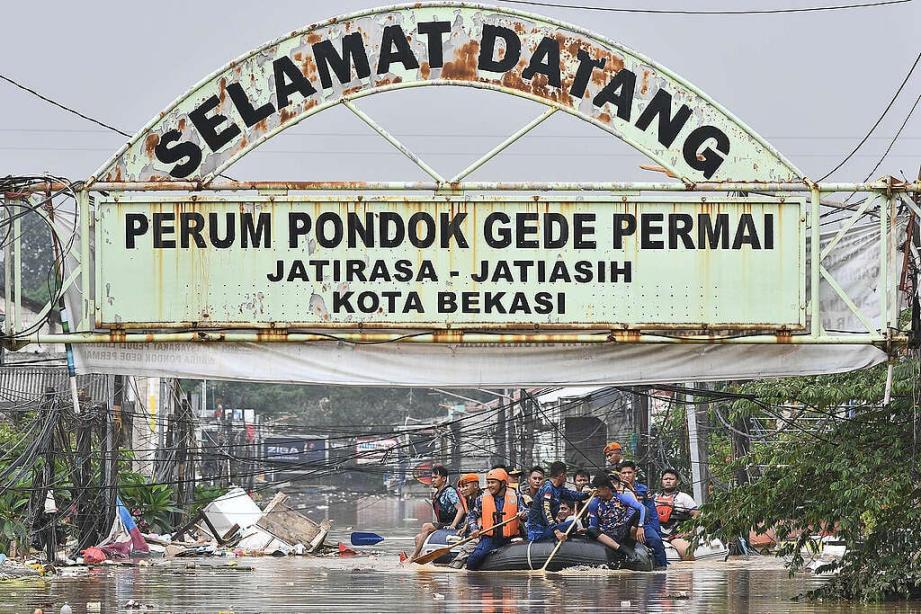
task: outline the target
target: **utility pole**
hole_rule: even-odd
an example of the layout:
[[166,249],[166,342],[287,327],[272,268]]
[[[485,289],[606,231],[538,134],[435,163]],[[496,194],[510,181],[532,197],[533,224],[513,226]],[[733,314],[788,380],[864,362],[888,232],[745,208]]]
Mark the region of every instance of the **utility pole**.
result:
[[[698,440],[697,417],[692,393],[687,392],[685,396],[685,409],[688,431],[690,457],[693,495],[696,503],[701,504],[703,500],[703,487],[700,470],[701,466],[700,450]],[[693,387],[693,383],[687,383],[688,388]]]
[[[748,432],[748,426],[747,422],[744,418],[740,417],[733,420],[732,425],[736,432],[731,432],[732,456],[734,460],[738,460],[746,456],[749,452],[749,440],[746,435]],[[749,474],[745,467],[740,467],[735,471],[734,478],[736,485],[742,485],[749,483]]]
[[496,416],[496,423],[495,438],[496,450],[494,464],[500,463],[505,464],[508,462],[507,448],[507,421],[506,417],[507,413],[508,393],[508,389],[503,389],[503,396],[499,402],[499,407]]
[[[56,563],[56,550],[57,514],[50,510],[54,508],[52,486],[54,482],[55,444],[55,439],[53,435],[49,440],[45,452],[45,460],[43,472],[43,477],[45,494],[42,498],[43,507],[46,511],[45,515],[50,517],[43,520],[49,525],[46,534],[46,559],[52,565]],[[45,391],[45,396],[43,404],[43,412],[45,420],[50,419],[49,415],[53,410],[55,392],[54,388],[48,387]],[[47,501],[50,495],[51,502]]]
[[527,471],[530,467],[534,465],[534,457],[533,450],[535,434],[535,402],[526,393],[526,389],[520,389],[520,398],[522,417],[522,431],[521,452],[522,470]]
[[[76,481],[77,498],[76,515],[79,534],[78,550],[95,544],[94,517],[91,504],[93,498],[90,493],[91,473],[92,425],[93,411],[81,411],[77,414],[76,437]],[[77,398],[79,406],[85,406],[90,402],[85,389],[79,391]]]
[[651,487],[653,486],[652,461],[650,453],[650,413],[648,389],[638,387],[633,390],[633,424],[637,436],[636,461],[645,474],[645,478]]
[[[694,500],[701,506],[708,501],[709,497],[710,474],[709,473],[709,404],[708,397],[703,397],[704,401],[694,404],[694,410],[697,424],[699,453],[700,471],[699,469],[702,491],[702,498]],[[706,383],[700,383],[697,388],[708,390],[711,386]]]
[[515,415],[518,405],[513,398],[513,392],[510,391],[509,397],[506,401],[509,405],[509,418],[507,421],[507,442],[509,463],[510,467],[519,468],[518,448],[517,441],[518,441]]

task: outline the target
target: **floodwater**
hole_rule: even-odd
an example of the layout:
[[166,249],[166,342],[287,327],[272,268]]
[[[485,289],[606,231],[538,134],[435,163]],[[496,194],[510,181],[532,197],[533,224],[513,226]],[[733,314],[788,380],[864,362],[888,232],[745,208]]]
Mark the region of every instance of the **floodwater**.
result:
[[[76,614],[87,612],[324,612],[401,613],[430,612],[459,613],[576,612],[851,612],[921,612],[921,603],[879,606],[815,604],[792,600],[797,595],[822,583],[822,579],[807,574],[790,579],[778,561],[770,557],[674,564],[667,572],[644,573],[579,569],[544,575],[524,572],[476,573],[433,567],[400,566],[397,555],[401,549],[410,549],[413,530],[430,513],[423,500],[400,501],[393,497],[365,497],[346,503],[321,494],[295,495],[307,514],[317,520],[325,516],[336,521],[328,543],[347,542],[350,530],[376,531],[387,538],[378,546],[353,556],[228,558],[152,560],[150,566],[102,567],[75,576],[0,583],[0,613],[24,612],[30,614],[37,606],[55,614],[66,601]],[[131,599],[149,607],[137,611],[124,607]]]

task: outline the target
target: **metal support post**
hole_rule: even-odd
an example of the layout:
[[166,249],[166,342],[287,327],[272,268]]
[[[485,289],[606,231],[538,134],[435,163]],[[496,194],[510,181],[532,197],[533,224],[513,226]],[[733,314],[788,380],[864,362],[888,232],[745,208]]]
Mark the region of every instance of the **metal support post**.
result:
[[89,196],[87,190],[82,190],[77,193],[77,199],[80,228],[80,259],[81,285],[80,289],[82,297],[80,318],[77,324],[77,330],[82,331],[90,330],[95,319],[92,309],[93,302],[91,286],[90,225],[90,215]]
[[892,203],[889,197],[879,196],[880,208],[879,214],[880,230],[880,263],[879,284],[880,332],[887,337],[891,325],[889,313],[888,298],[888,292],[890,288],[889,278],[890,240],[888,231],[889,213]]
[[15,286],[14,303],[14,309],[11,326],[13,335],[22,330],[22,275],[23,271],[22,262],[22,220],[21,211],[17,211],[14,217],[13,226],[13,238],[14,244],[13,251],[15,260],[14,265],[14,282]]
[[[3,324],[3,331],[8,338],[13,331],[12,324],[13,309],[12,304],[13,264],[12,243],[8,238],[3,244],[4,262],[4,295],[5,317]],[[7,224],[11,224],[12,210],[8,202],[4,197],[4,209],[6,213],[5,218]]]
[[442,176],[385,129],[374,121],[373,119],[358,108],[354,103],[347,99],[343,99],[342,104],[355,114],[359,118],[419,167],[427,174],[440,183],[446,182]]
[[539,125],[555,113],[559,109],[552,107],[511,135],[501,143],[485,154],[480,158],[461,171],[450,180],[452,184],[460,181],[469,175],[510,146]]
[[810,227],[810,296],[809,300],[810,310],[810,333],[813,338],[818,338],[822,336],[822,329],[820,309],[820,277],[821,251],[819,218],[820,220],[820,193],[817,186],[813,186],[811,192],[811,207],[809,219]]

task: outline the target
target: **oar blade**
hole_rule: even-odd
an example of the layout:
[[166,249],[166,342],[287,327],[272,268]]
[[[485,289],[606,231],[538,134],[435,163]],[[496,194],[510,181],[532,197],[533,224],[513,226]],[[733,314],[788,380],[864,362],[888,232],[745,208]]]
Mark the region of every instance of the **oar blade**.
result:
[[438,559],[447,554],[450,553],[454,545],[451,545],[442,547],[420,556],[413,560],[412,563],[423,565]]
[[374,545],[384,540],[384,537],[372,532],[353,532],[350,536],[351,544],[354,546],[369,546]]

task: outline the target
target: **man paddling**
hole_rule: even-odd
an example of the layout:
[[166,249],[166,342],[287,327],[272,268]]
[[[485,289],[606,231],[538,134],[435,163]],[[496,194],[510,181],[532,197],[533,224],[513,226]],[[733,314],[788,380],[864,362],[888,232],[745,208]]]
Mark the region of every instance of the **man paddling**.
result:
[[423,524],[420,533],[415,536],[415,549],[411,559],[418,557],[427,537],[436,530],[444,528],[455,530],[460,526],[465,513],[458,491],[448,483],[449,472],[443,465],[435,465],[432,469],[432,485],[434,489],[432,500],[434,515],[434,522]]
[[693,553],[688,551],[690,543],[686,538],[677,532],[677,525],[682,522],[700,514],[697,504],[691,496],[678,490],[680,478],[676,470],[670,468],[663,471],[661,478],[661,491],[655,498],[656,508],[663,538],[675,548],[682,560],[693,560]]
[[[479,537],[479,542],[467,559],[467,569],[477,571],[489,554],[507,543],[519,534],[519,521],[525,517],[526,513],[520,493],[509,487],[509,475],[504,469],[492,469],[487,474],[486,479],[487,489],[478,499],[468,515],[468,528],[471,534]],[[493,530],[494,526],[511,519],[516,519],[500,528]]]
[[549,477],[538,491],[529,511],[528,520],[528,539],[533,542],[555,538],[560,541],[565,541],[566,536],[559,526],[556,519],[558,514],[561,500],[565,499],[573,502],[582,501],[590,497],[590,493],[579,493],[564,487],[567,477],[567,465],[560,461],[554,461],[549,468]]

